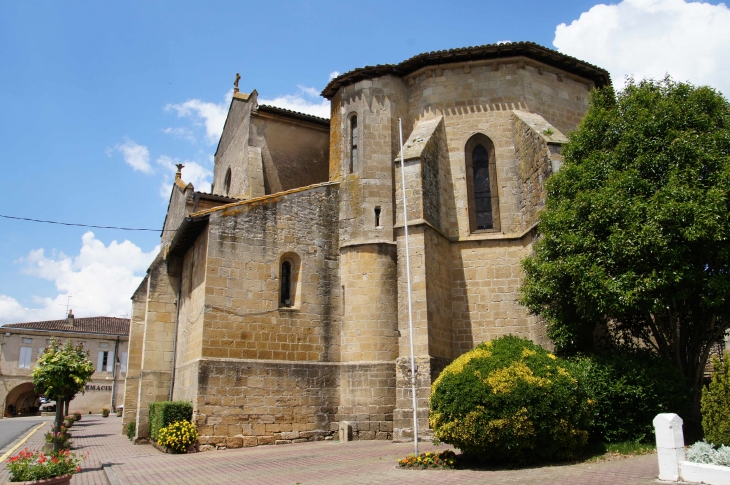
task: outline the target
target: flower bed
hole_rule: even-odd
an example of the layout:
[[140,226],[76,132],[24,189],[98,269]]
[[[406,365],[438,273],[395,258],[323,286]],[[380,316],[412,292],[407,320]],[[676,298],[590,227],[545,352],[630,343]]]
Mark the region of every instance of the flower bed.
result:
[[442,452],[429,452],[421,453],[417,456],[414,454],[408,455],[406,458],[398,460],[398,464],[401,468],[424,469],[432,468],[439,469],[453,469],[456,464],[456,454],[451,450],[447,450]]
[[183,420],[172,423],[165,427],[160,429],[158,435],[157,445],[168,449],[173,453],[186,453],[197,443],[198,434],[194,425],[188,421]]

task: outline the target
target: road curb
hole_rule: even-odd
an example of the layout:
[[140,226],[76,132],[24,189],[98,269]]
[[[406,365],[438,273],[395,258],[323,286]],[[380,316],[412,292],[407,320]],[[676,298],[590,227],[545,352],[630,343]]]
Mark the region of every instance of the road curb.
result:
[[117,475],[114,471],[112,463],[102,463],[102,468],[104,471],[110,484],[111,485],[122,485],[122,484]]
[[37,426],[32,430],[14,446],[4,454],[0,458],[0,463],[5,461],[10,455],[24,443],[37,431],[47,423],[43,422]]

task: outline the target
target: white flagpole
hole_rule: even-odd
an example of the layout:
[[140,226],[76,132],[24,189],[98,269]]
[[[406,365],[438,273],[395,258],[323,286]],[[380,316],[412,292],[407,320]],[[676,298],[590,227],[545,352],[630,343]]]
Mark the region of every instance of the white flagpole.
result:
[[408,232],[407,204],[406,191],[406,183],[404,165],[404,156],[402,128],[402,119],[399,117],[399,126],[401,161],[401,168],[404,220],[406,264],[407,286],[409,325],[410,344],[411,370],[412,402],[413,406],[413,429],[415,453],[418,457],[418,424],[417,420],[416,371],[414,352],[413,323],[412,314],[411,283],[410,257],[409,253]]

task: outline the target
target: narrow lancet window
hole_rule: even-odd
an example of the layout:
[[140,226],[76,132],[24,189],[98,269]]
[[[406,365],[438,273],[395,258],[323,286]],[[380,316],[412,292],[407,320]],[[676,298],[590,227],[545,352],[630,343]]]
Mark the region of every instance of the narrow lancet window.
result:
[[358,127],[357,116],[353,116],[350,120],[350,158],[349,173],[355,173],[357,170],[358,148]]
[[292,266],[289,261],[283,261],[281,268],[281,289],[280,291],[281,297],[280,301],[282,306],[289,307],[291,306],[291,278]]
[[479,144],[473,149],[472,156],[473,182],[476,229],[490,229],[494,227],[492,211],[492,201],[491,186],[489,174],[489,154],[487,150],[483,145]]
[[375,207],[374,211],[375,219],[375,227],[378,228],[380,227],[380,221],[381,209],[378,205],[378,207]]
[[229,196],[230,189],[231,183],[231,168],[229,167],[226,173],[226,174],[224,182],[224,194],[225,196]]

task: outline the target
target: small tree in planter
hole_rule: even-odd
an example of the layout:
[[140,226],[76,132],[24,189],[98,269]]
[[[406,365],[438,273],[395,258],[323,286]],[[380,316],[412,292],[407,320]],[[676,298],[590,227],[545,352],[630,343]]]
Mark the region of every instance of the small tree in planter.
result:
[[[89,382],[94,371],[93,364],[89,358],[88,351],[84,349],[83,345],[74,346],[70,340],[63,346],[57,339],[53,339],[38,359],[37,364],[32,373],[34,387],[37,392],[55,400],[57,404],[54,429],[55,433],[59,433],[63,419],[63,402],[67,399],[71,399],[79,392],[83,393],[85,384]],[[59,450],[57,439],[54,443],[54,450]]]
[[107,408],[102,408],[102,417],[106,418],[107,417],[109,416],[110,410]]

